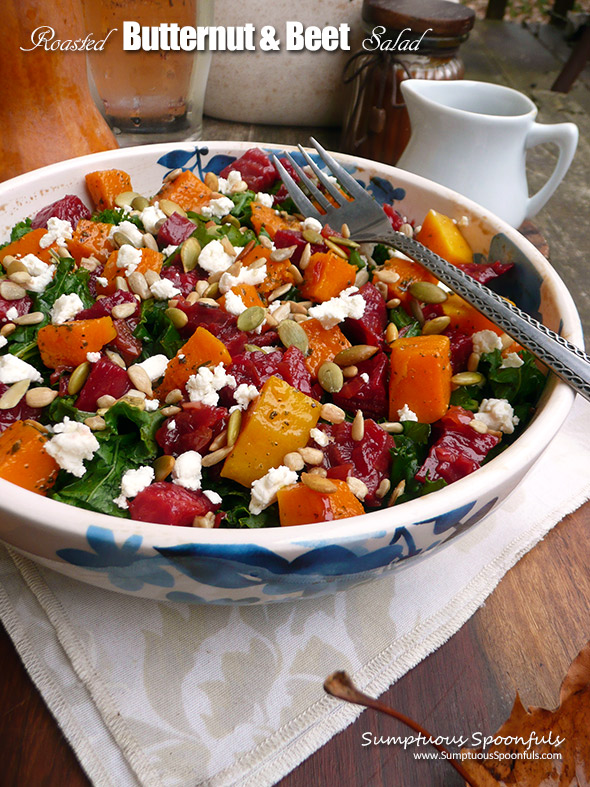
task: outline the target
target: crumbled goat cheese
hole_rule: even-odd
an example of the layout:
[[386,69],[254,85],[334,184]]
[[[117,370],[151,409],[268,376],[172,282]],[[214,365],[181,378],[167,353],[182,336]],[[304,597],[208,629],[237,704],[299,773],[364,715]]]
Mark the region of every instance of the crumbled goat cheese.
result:
[[240,296],[229,290],[225,296],[225,310],[231,314],[237,316],[244,312],[247,308]]
[[96,281],[99,285],[103,287],[107,287],[109,283],[108,279],[105,277],[98,277],[97,276]]
[[150,291],[153,297],[157,300],[166,300],[174,297],[180,294],[181,290],[174,286],[174,284],[168,278],[162,278],[150,284]]
[[148,412],[152,412],[157,410],[159,406],[159,402],[158,399],[146,399],[145,404],[145,410]]
[[0,348],[2,348],[8,344],[8,341],[6,337],[2,335],[0,335]]
[[213,505],[220,505],[222,502],[222,497],[217,493],[211,490],[203,490],[203,494],[208,498]]
[[127,498],[133,498],[140,492],[151,484],[155,477],[154,469],[149,466],[141,466],[140,468],[127,470],[123,475],[121,481],[121,494],[113,501],[121,508],[128,508]]
[[257,192],[256,194],[255,201],[259,203],[268,208],[272,208],[274,203],[274,196],[263,192]]
[[248,408],[250,402],[257,398],[259,394],[258,388],[251,384],[242,383],[234,390],[234,399],[237,404],[237,408],[244,410]]
[[42,382],[42,377],[34,366],[9,353],[0,357],[0,383],[8,385],[28,379],[32,382]]
[[172,420],[167,423],[167,429],[168,431],[172,431],[175,428],[176,424],[175,420]]
[[312,230],[321,233],[323,226],[318,220],[312,217],[308,217],[304,219],[301,225],[301,230],[303,231],[308,230]]
[[326,447],[331,441],[331,437],[320,429],[316,428],[312,428],[310,431],[310,437],[321,447]]
[[361,319],[364,314],[366,303],[356,286],[352,286],[343,291],[337,296],[325,302],[312,307],[308,311],[309,316],[318,319],[325,329],[329,329],[348,318],[357,319]]
[[233,264],[234,258],[227,253],[219,240],[213,240],[204,246],[199,255],[198,263],[200,268],[210,273],[224,272]]
[[74,318],[78,313],[84,309],[84,305],[81,299],[75,292],[71,294],[62,294],[54,303],[50,311],[52,324],[56,325],[60,325]]
[[486,329],[475,333],[472,335],[473,347],[473,352],[480,354],[488,353],[492,352],[496,349],[502,349],[502,343],[499,336],[494,331]]
[[65,246],[68,239],[72,239],[73,235],[73,229],[71,223],[66,220],[62,220],[56,217],[51,217],[47,223],[47,233],[40,238],[39,245],[42,248],[46,248],[55,243],[59,246]]
[[165,257],[167,257],[174,253],[178,248],[178,246],[173,244],[171,244],[162,249],[162,252]]
[[196,374],[190,376],[186,384],[186,389],[189,395],[190,401],[198,401],[207,405],[214,406],[218,404],[219,398],[218,391],[227,386],[235,389],[237,384],[235,378],[231,375],[227,374],[222,362],[212,369],[206,366],[199,368]]
[[159,207],[159,203],[157,201],[152,205],[147,207],[140,213],[139,217],[143,224],[145,230],[151,234],[158,233],[157,224],[163,219],[167,219],[166,215]]
[[7,310],[6,315],[5,314],[7,320],[12,321],[18,318],[19,314],[19,313],[16,307],[12,306]]
[[168,364],[168,358],[163,353],[149,357],[141,363],[135,364],[144,370],[152,383],[164,375]]
[[216,217],[221,218],[230,213],[235,206],[233,201],[225,196],[222,197],[211,199],[209,203],[200,208],[200,214],[207,218]]
[[418,418],[416,414],[409,408],[407,404],[404,404],[403,408],[398,410],[398,417],[400,422],[409,421],[418,422]]
[[95,452],[99,448],[99,444],[89,427],[76,421],[72,421],[66,416],[62,423],[56,424],[53,428],[54,436],[43,445],[47,453],[54,458],[59,466],[77,477],[81,477],[85,474],[84,460],[91,460]]
[[32,254],[27,254],[20,260],[25,266],[32,278],[27,285],[28,292],[43,293],[46,288],[52,280],[55,270],[55,265],[45,263]]
[[518,368],[523,365],[523,361],[521,357],[515,352],[511,352],[504,358],[500,367],[501,368]]
[[118,251],[116,262],[118,268],[124,269],[125,275],[128,276],[136,270],[142,259],[142,251],[130,245],[124,244]]
[[282,488],[298,481],[298,477],[297,473],[283,465],[276,468],[272,468],[261,478],[252,483],[249,509],[252,514],[258,514],[274,502],[278,491]]
[[506,399],[484,399],[481,403],[476,417],[478,421],[481,421],[487,425],[489,429],[502,432],[506,434],[512,434],[514,431],[514,426],[518,425],[520,419],[514,413],[512,406]]
[[91,363],[95,363],[99,361],[101,357],[101,353],[99,352],[88,352],[86,356],[87,361]]
[[262,283],[266,277],[267,273],[266,264],[258,268],[242,267],[236,276],[226,273],[221,276],[219,283],[220,292],[224,294],[233,288],[240,284],[247,284],[256,285]]
[[231,170],[227,178],[218,177],[218,184],[217,191],[224,195],[245,191],[248,187],[246,182],[242,178],[240,171],[236,170]]
[[361,373],[361,379],[366,383],[368,383],[370,378],[368,377],[370,376],[366,373]]
[[29,253],[20,259],[30,276],[38,276],[44,274],[48,266],[45,262],[39,259],[36,255]]
[[191,450],[180,454],[177,458],[172,471],[172,483],[183,487],[193,491],[199,490],[201,486],[202,468],[202,462],[201,455],[195,451]]
[[127,236],[134,246],[140,247],[143,246],[143,235],[137,226],[132,222],[126,220],[121,222],[117,225],[113,225],[109,233],[109,239],[112,239],[116,232],[120,232]]

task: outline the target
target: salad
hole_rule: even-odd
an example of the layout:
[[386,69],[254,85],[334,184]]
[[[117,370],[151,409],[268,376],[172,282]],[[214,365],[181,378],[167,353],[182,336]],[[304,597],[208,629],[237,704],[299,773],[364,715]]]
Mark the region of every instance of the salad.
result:
[[[345,225],[332,228],[298,214],[266,153],[253,148],[220,172],[199,178],[190,170],[171,171],[154,197],[134,193],[130,176],[121,170],[94,171],[85,177],[92,210],[77,196],[67,195],[17,224],[0,252],[0,477],[55,500],[110,515],[164,524],[206,527],[257,527],[304,524],[354,516],[419,497],[472,473],[513,441],[530,420],[545,381],[531,355],[414,261],[382,245],[358,245]],[[506,274],[513,266],[495,261],[476,262],[458,223],[431,210],[418,227],[390,205],[383,206],[393,225],[485,283]]]

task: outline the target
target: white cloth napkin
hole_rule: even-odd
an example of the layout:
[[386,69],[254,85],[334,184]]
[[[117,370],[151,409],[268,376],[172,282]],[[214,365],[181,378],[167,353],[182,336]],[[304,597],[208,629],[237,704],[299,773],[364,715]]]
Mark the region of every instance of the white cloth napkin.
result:
[[356,718],[360,710],[325,696],[322,680],[335,669],[346,669],[366,692],[377,695],[443,643],[475,612],[509,568],[559,521],[590,497],[590,404],[578,399],[569,420],[536,466],[502,509],[437,553],[373,583],[321,599],[261,607],[204,607],[144,600],[89,587],[42,569],[3,547],[0,556],[0,615],[26,666],[93,783],[101,787],[221,787],[227,785],[270,786]]

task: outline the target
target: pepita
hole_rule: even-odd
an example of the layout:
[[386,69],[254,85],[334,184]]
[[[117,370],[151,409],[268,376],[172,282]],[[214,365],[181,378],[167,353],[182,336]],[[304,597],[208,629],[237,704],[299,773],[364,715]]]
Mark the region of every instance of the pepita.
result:
[[166,309],[165,313],[168,317],[174,326],[178,329],[182,329],[188,322],[188,318],[187,314],[183,311],[175,307]]
[[[219,282],[212,282],[205,291],[203,295],[203,299],[213,300],[218,297],[220,293]],[[215,303],[216,306],[219,305]]]
[[356,364],[369,359],[378,351],[378,347],[370,345],[354,345],[341,351],[335,356],[334,361],[339,367],[344,367]]
[[266,311],[263,307],[257,306],[253,306],[248,308],[239,315],[237,319],[237,327],[240,331],[247,332],[253,331],[263,324],[266,316]]
[[149,200],[141,195],[137,195],[131,202],[131,206],[135,211],[141,212],[146,209],[149,205]]
[[91,365],[87,360],[77,366],[71,374],[68,384],[68,395],[74,395],[79,393],[87,379],[91,369]]
[[175,458],[170,455],[161,455],[154,461],[153,465],[155,481],[157,482],[165,480],[171,473],[175,464]]
[[126,234],[120,231],[116,231],[113,235],[112,238],[117,248],[120,248],[125,245],[129,245],[135,248],[141,248],[137,244],[132,241]]
[[442,315],[426,321],[422,328],[422,335],[434,335],[442,333],[448,326],[451,320],[450,316],[446,315]]
[[30,380],[26,380],[18,381],[10,386],[0,397],[0,410],[6,410],[15,407],[21,400],[29,388]]
[[137,193],[132,191],[128,191],[119,193],[114,199],[114,204],[120,208],[124,208],[128,206],[132,207],[132,203],[135,198],[142,196]]
[[452,376],[451,381],[454,385],[462,386],[479,385],[485,381],[484,375],[479,372],[473,371],[467,371],[465,372],[461,372]]
[[180,256],[184,271],[189,272],[193,270],[197,265],[198,259],[201,252],[201,246],[198,240],[194,237],[190,237],[184,241],[180,249]]
[[176,213],[183,217],[186,217],[186,212],[181,206],[174,202],[170,200],[166,199],[159,200],[159,207],[166,216],[169,217],[173,214]]
[[36,408],[44,407],[50,404],[57,396],[58,392],[47,387],[38,387],[27,390],[25,398],[26,404],[31,407]]
[[[330,236],[330,241],[335,244],[351,248],[360,248],[360,244],[350,239],[350,236],[339,237],[337,236]],[[342,225],[347,226],[348,225]]]
[[238,219],[234,216],[230,214],[228,214],[222,218],[221,221],[222,224],[229,224],[237,228],[241,227],[240,226],[240,223]]
[[227,431],[227,444],[230,448],[234,445],[238,438],[242,422],[242,411],[238,409],[233,411],[229,417]]
[[287,348],[294,346],[301,350],[304,355],[307,355],[309,347],[309,338],[304,330],[297,322],[287,319],[279,323],[277,330],[282,343]]
[[420,281],[416,281],[411,284],[408,289],[412,296],[422,303],[431,304],[442,303],[447,300],[447,295],[442,288],[430,282]]
[[342,370],[335,362],[324,362],[318,371],[318,381],[322,388],[329,393],[337,393],[342,389],[344,382],[344,378]]
[[302,234],[304,240],[312,244],[320,245],[324,243],[324,239],[321,234],[316,231],[312,229],[305,229]]

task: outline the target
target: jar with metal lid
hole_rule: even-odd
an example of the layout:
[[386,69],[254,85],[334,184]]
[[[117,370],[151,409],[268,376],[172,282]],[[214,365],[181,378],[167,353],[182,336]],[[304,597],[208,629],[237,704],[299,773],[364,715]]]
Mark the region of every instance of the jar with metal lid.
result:
[[460,4],[441,0],[364,0],[362,14],[365,36],[361,48],[348,60],[344,72],[344,82],[351,87],[344,122],[341,149],[346,152],[391,164],[396,163],[410,138],[410,122],[400,89],[400,83],[407,78],[443,80],[461,79],[464,74],[464,67],[458,53],[460,44],[466,40],[474,23],[475,15],[472,10]]

